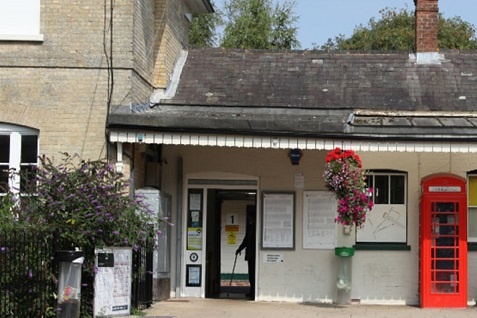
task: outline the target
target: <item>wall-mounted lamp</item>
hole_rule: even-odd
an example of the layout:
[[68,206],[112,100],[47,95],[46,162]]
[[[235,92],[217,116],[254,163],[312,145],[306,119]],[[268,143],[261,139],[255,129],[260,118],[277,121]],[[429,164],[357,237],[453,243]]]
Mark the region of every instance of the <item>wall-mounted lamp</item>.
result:
[[302,151],[299,149],[291,149],[288,154],[291,161],[292,165],[299,165],[300,160],[303,155]]

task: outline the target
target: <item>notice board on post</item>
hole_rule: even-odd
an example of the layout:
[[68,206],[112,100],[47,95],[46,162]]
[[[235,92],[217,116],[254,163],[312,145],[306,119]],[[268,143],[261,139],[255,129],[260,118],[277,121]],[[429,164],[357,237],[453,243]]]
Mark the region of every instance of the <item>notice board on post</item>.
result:
[[337,226],[335,221],[337,210],[337,202],[334,194],[328,191],[304,191],[304,198],[303,225],[303,249],[332,249],[336,247],[336,242],[337,238],[336,231]]
[[270,192],[264,192],[262,196],[262,207],[263,211],[262,216],[262,249],[295,249],[295,193],[293,192],[274,193]]
[[132,260],[132,252],[131,248],[111,247],[112,248],[95,249],[97,272],[95,276],[94,287],[95,292],[94,301],[94,316],[107,316],[111,315],[118,316],[130,315],[131,305]]

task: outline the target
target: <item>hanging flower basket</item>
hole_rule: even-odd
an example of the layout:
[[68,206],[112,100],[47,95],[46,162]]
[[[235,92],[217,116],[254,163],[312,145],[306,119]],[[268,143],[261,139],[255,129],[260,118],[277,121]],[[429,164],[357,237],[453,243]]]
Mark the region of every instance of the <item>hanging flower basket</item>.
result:
[[366,213],[372,209],[373,205],[370,194],[371,189],[367,189],[365,180],[366,180],[365,172],[362,168],[362,163],[360,157],[353,151],[337,148],[329,152],[326,157],[326,167],[323,176],[328,190],[334,193],[338,201],[337,214],[335,221],[346,226],[354,226],[361,227],[364,223],[366,219]]

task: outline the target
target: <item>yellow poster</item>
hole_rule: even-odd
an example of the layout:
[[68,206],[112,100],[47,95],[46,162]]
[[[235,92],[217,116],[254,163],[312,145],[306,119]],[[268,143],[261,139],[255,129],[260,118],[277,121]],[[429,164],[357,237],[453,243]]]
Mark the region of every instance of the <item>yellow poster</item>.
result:
[[238,232],[233,231],[229,231],[231,232],[227,232],[228,244],[229,245],[235,245],[237,244],[237,240],[236,233]]

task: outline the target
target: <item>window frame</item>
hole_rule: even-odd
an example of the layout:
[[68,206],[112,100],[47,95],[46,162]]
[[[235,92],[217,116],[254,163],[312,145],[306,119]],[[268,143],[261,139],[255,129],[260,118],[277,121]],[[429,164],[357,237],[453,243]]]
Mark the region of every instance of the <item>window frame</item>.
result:
[[41,8],[40,4],[41,0],[17,0],[13,1],[9,0],[0,0],[0,41],[35,41],[42,42],[44,38],[40,31]]
[[[471,191],[470,186],[470,179],[475,177],[477,181],[477,171],[473,171],[467,174],[467,242],[473,244],[473,245],[477,245],[477,234],[475,237],[471,237],[470,229],[471,225],[470,218],[471,213],[471,209],[475,210],[473,213],[477,214],[477,205],[471,205],[470,202]],[[476,222],[475,226],[477,226],[477,222]],[[476,189],[477,191],[477,186]],[[476,219],[477,220],[477,216]]]
[[[375,176],[387,176],[388,187],[387,200],[387,204],[375,204],[370,213],[373,213],[379,207],[386,209],[386,207],[390,207],[390,212],[393,207],[399,211],[403,211],[405,215],[405,220],[401,224],[404,228],[404,233],[398,234],[395,239],[383,240],[383,238],[374,240],[370,239],[369,233],[361,232],[362,234],[360,239],[360,231],[365,231],[362,229],[356,229],[356,249],[382,249],[405,250],[409,250],[410,248],[407,243],[408,241],[408,216],[409,212],[408,205],[408,176],[407,172],[392,170],[368,170],[366,173],[367,178],[373,177],[371,184],[375,185]],[[393,190],[392,176],[400,176],[404,178],[402,193],[404,197],[404,202],[401,204],[392,204],[391,201],[393,197],[392,194]],[[372,199],[375,203],[375,189],[372,192]],[[366,222],[371,221],[368,213]],[[366,228],[366,223],[364,225]]]
[[[33,166],[37,167],[39,164],[38,158],[39,150],[39,131],[35,129],[22,126],[6,124],[0,124],[0,135],[5,136],[9,136],[10,140],[9,145],[9,155],[8,170],[17,172],[21,171],[21,168],[27,166]],[[22,136],[36,136],[36,162],[23,162],[21,157],[22,151]],[[16,194],[20,193],[21,182],[19,174],[15,173],[8,178],[8,188],[11,193]],[[7,192],[0,192],[0,196],[5,196]],[[4,166],[5,163],[1,162]]]

